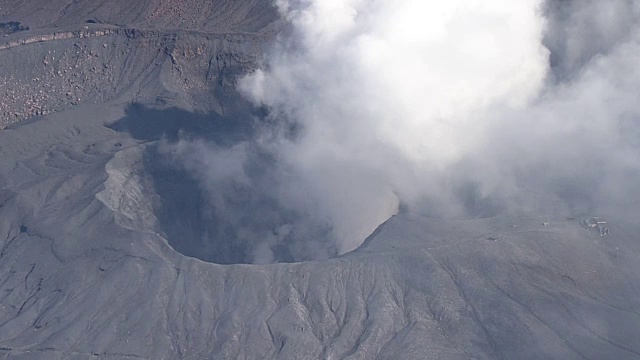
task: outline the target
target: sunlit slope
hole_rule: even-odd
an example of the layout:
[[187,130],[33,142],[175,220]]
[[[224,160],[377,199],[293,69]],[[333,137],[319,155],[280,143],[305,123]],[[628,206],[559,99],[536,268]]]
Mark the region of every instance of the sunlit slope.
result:
[[[113,131],[90,117],[92,111],[77,110],[0,132],[3,174],[0,206],[1,272],[0,351],[7,359],[29,356],[44,358],[199,358],[366,359],[372,358],[455,359],[565,359],[640,359],[636,334],[640,324],[640,295],[638,230],[610,218],[611,236],[602,236],[581,226],[578,219],[501,217],[469,221],[437,220],[404,213],[389,220],[355,252],[328,261],[269,265],[215,265],[177,254],[161,235],[153,209],[154,193],[141,157],[147,147],[127,134]],[[102,117],[120,117],[119,110],[97,109]]]
[[[268,111],[252,106],[236,92],[239,79],[259,67],[280,23],[270,1],[0,0],[0,23],[15,21],[31,29],[0,34],[0,359],[537,359],[640,359],[640,230],[637,224],[610,214],[590,213],[575,218],[555,217],[545,212],[515,216],[478,201],[475,220],[444,220],[403,212],[384,223],[357,250],[328,260],[251,266],[250,247],[233,237],[211,236],[216,224],[205,179],[194,179],[198,164],[187,170],[162,152],[181,138],[223,149],[254,138]],[[582,219],[599,216],[608,222],[609,236],[583,226]],[[580,154],[607,179],[606,162]],[[328,72],[309,68],[324,81]],[[327,67],[340,69],[330,55]],[[270,159],[256,156],[267,169]],[[420,12],[410,12],[413,19],[420,21]],[[575,69],[570,61],[561,69]],[[634,201],[633,191],[623,195]],[[313,98],[295,90],[305,100]]]
[[43,1],[35,0],[18,1],[2,0],[0,4],[0,22],[18,21],[31,28],[59,27],[91,22],[143,28],[163,28],[200,30],[210,32],[261,32],[268,31],[270,26],[277,17],[277,12],[270,1],[259,0],[237,1],[228,0],[216,1],[190,0],[186,1],[170,0],[134,1],[123,0],[107,1],[84,0],[80,1],[64,0]]
[[109,101],[166,104],[205,111],[224,111],[225,96],[234,91],[234,82],[237,77],[254,67],[264,41],[262,35],[222,34],[209,34],[185,31],[178,32],[125,29],[92,25],[78,29],[64,29],[20,32],[0,39],[0,60],[3,64],[0,73],[0,127],[21,122],[27,119],[66,110],[86,103],[97,104]]

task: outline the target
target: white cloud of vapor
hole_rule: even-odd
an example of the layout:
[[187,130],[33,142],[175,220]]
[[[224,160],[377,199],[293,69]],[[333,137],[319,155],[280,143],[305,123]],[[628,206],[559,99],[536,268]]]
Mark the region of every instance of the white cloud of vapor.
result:
[[[330,242],[317,241],[292,256],[296,259],[330,256],[333,251],[344,253],[356,248],[375,227],[397,212],[401,203],[415,211],[447,216],[482,216],[498,211],[540,211],[562,213],[581,211],[626,212],[639,206],[631,193],[640,191],[640,108],[637,92],[640,87],[640,33],[638,25],[640,6],[634,1],[453,0],[447,1],[397,0],[276,0],[276,4],[289,27],[266,56],[265,66],[240,81],[240,90],[257,105],[269,108],[270,119],[251,146],[273,160],[262,176],[246,176],[249,161],[243,160],[240,179],[248,179],[257,193],[266,192],[280,210],[297,216],[268,224],[278,239],[255,247],[254,261],[273,262],[273,244],[305,247],[305,233]],[[207,175],[211,188],[220,188],[220,175]],[[274,224],[286,225],[286,231],[276,230]]]
[[[637,31],[638,7],[634,1],[605,1],[559,2],[491,0],[426,1],[346,0],[279,0],[276,5],[291,25],[291,35],[281,39],[267,58],[267,66],[246,78],[240,86],[251,99],[271,109],[274,116],[301,123],[299,137],[277,144],[279,153],[331,221],[340,252],[352,250],[382,221],[397,211],[399,201],[412,206],[437,207],[436,213],[455,213],[464,209],[469,197],[489,198],[496,203],[526,210],[553,205],[565,208],[604,202],[606,197],[625,199],[624,191],[632,191],[639,167],[637,143],[622,126],[637,129],[637,90],[640,80],[636,66],[639,53]],[[472,186],[472,194],[461,190]]]
[[396,212],[400,200],[407,202],[429,195],[440,196],[442,179],[437,175],[468,152],[486,127],[481,118],[486,109],[497,106],[513,109],[525,107],[538,93],[545,77],[547,53],[541,42],[544,21],[539,15],[539,1],[450,1],[446,2],[402,1],[350,1],[277,2],[280,9],[293,26],[293,35],[278,46],[268,59],[268,70],[256,72],[241,85],[253,99],[302,124],[303,130],[300,138],[283,149],[283,155],[299,172],[331,219],[341,252],[352,250],[380,223]]

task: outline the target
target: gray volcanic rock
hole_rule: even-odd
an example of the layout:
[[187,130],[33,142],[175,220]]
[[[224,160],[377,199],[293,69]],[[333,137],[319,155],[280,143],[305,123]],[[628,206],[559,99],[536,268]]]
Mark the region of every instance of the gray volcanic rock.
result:
[[17,25],[11,28],[26,31],[12,31],[0,38],[0,95],[4,98],[0,105],[0,128],[36,116],[44,115],[86,102],[101,103],[119,97],[119,102],[134,101],[138,102],[157,101],[191,109],[223,111],[223,98],[233,90],[236,77],[255,67],[257,58],[262,54],[262,46],[274,35],[278,22],[278,13],[270,1],[236,1],[194,2],[157,0],[152,2],[132,1],[64,1],[43,2],[39,1],[0,1],[0,23]]
[[386,222],[355,252],[327,261],[266,265],[218,265],[183,256],[170,247],[154,211],[159,200],[141,156],[152,143],[103,126],[106,120],[124,116],[116,105],[81,107],[0,131],[2,192],[0,209],[2,249],[0,253],[1,299],[0,350],[5,358],[123,358],[272,358],[295,359],[338,358],[557,359],[640,358],[636,333],[640,325],[639,232],[633,225],[611,221],[612,236],[603,237],[574,220],[506,217],[460,221],[431,219],[404,213]]
[[[244,264],[244,249],[200,237],[207,228],[206,217],[196,218],[198,193],[184,175],[159,169],[152,156],[161,142],[189,136],[228,146],[252,135],[254,121],[262,116],[236,93],[237,79],[255,67],[277,21],[274,8],[266,1],[70,1],[0,1],[0,22],[16,20],[32,28],[0,38],[0,233],[0,359],[602,359],[640,359],[640,230],[636,223],[610,218],[611,236],[603,236],[574,219],[499,214],[485,219],[443,220],[403,212],[384,223],[356,251],[327,260],[261,265]],[[227,265],[197,260],[198,255]]]
[[0,22],[19,21],[25,26],[32,28],[43,28],[73,26],[83,23],[97,23],[159,29],[186,29],[213,32],[241,32],[262,33],[269,30],[278,17],[277,11],[269,1],[255,0],[235,1],[231,0],[213,1],[191,0],[162,0],[140,1],[118,0],[84,0],[80,1],[68,0],[55,0],[44,2],[37,0],[20,1],[2,0],[0,4]]
[[0,74],[0,92],[4,100],[0,105],[0,127],[32,117],[66,109],[82,103],[101,103],[117,98],[119,102],[129,101],[170,103],[188,108],[223,111],[224,94],[232,92],[234,79],[252,68],[259,55],[263,37],[259,35],[225,34],[213,34],[194,32],[166,32],[93,26],[82,30],[57,31],[51,34],[43,32],[24,32],[5,39],[5,43],[0,42],[0,59],[3,65]]
[[596,358],[638,359],[640,351],[634,335],[639,324],[638,232],[623,224],[613,224],[616,230],[609,238],[585,229],[578,221],[547,219],[500,218],[466,221],[447,221],[402,214],[386,222],[358,251],[329,261],[268,265],[217,265],[182,256],[169,247],[159,230],[153,202],[154,196],[139,159],[147,146],[101,125],[79,109],[0,132],[2,147],[2,248],[0,265],[2,302],[1,345],[6,358],[290,358],[471,358],[482,359]]

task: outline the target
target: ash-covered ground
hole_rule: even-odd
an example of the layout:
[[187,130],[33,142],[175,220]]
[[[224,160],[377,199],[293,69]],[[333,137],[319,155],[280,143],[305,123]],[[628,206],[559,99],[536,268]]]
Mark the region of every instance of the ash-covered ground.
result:
[[[437,211],[418,211],[403,204],[352,252],[343,251],[331,235],[334,223],[322,213],[301,211],[298,202],[284,202],[281,198],[306,195],[304,188],[285,193],[298,182],[281,182],[289,174],[275,151],[256,140],[274,117],[268,106],[258,106],[237,90],[241,78],[264,66],[264,57],[279,34],[292,31],[273,4],[267,0],[143,1],[0,0],[0,359],[640,359],[640,225],[631,211],[621,212],[578,203],[572,211],[517,211],[471,194],[463,200],[467,216],[447,216]],[[567,44],[548,43],[559,79],[579,71],[562,61]],[[572,2],[550,2],[552,24],[561,24]],[[301,129],[290,123],[284,138],[295,137]],[[634,207],[636,194],[628,193]]]

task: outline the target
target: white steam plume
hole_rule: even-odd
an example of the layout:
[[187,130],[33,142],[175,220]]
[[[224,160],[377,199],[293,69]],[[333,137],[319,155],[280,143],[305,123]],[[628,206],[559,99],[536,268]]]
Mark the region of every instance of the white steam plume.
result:
[[[401,208],[443,216],[486,216],[500,212],[542,212],[560,215],[591,211],[618,215],[640,213],[640,174],[640,69],[640,3],[633,0],[461,0],[441,1],[397,0],[277,0],[277,6],[289,26],[266,57],[264,67],[240,81],[240,90],[255,103],[268,109],[270,118],[253,141],[238,145],[243,154],[238,179],[230,179],[224,169],[227,155],[200,157],[217,159],[202,175],[210,193],[227,194],[221,200],[212,195],[212,207],[229,217],[237,238],[250,239],[253,262],[279,261],[278,248],[286,247],[294,260],[322,258],[354,249],[380,224]],[[263,203],[269,204],[267,221],[253,223],[249,235],[242,229],[247,218],[264,219]],[[246,197],[241,206],[235,198]]]
[[467,1],[371,1],[357,0],[319,1],[278,1],[278,8],[293,27],[293,35],[281,41],[269,57],[267,70],[258,70],[241,84],[255,102],[268,106],[278,115],[285,116],[302,124],[301,137],[281,148],[281,154],[297,171],[333,224],[340,252],[352,250],[378,225],[396,212],[400,201],[409,203],[420,198],[442,195],[442,172],[469,153],[485,135],[487,113],[501,107],[513,111],[526,107],[539,93],[547,72],[548,52],[542,44],[544,22],[538,0],[513,1],[501,0]]

